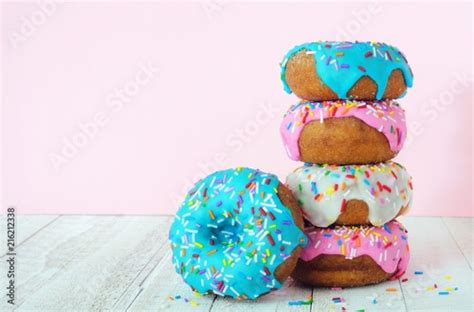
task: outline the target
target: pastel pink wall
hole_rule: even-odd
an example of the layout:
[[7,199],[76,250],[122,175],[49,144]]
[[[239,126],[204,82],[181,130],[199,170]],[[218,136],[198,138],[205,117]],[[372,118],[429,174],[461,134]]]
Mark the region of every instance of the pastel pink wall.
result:
[[287,50],[296,44],[307,41],[325,39],[374,40],[392,43],[404,51],[415,73],[414,87],[400,103],[406,108],[411,140],[397,158],[414,177],[415,197],[411,215],[472,215],[472,8],[470,3],[383,3],[378,2],[274,3],[246,4],[216,0],[197,3],[172,4],[119,2],[60,4],[50,0],[46,6],[33,3],[5,3],[2,8],[2,210],[8,205],[16,205],[19,213],[124,213],[143,214],[174,213],[181,198],[192,182],[212,170],[233,166],[244,165],[276,173],[282,180],[289,171],[300,165],[287,159],[277,129],[283,114],[298,99],[284,93],[279,78],[279,63]]

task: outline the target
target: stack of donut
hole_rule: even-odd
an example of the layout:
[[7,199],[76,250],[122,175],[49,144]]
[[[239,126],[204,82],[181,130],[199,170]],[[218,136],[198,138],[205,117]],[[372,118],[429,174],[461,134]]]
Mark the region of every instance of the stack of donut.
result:
[[250,168],[242,167],[214,172],[196,183],[187,194],[172,223],[169,233],[173,265],[176,271],[194,291],[204,294],[212,293],[237,299],[254,299],[280,288],[290,275],[304,283],[319,286],[342,287],[361,286],[399,277],[405,272],[409,258],[407,233],[403,226],[394,219],[408,210],[412,199],[411,178],[403,167],[391,160],[402,148],[406,135],[404,111],[393,99],[403,96],[412,83],[412,73],[402,53],[392,46],[380,43],[319,42],[300,45],[290,51],[282,64],[282,78],[286,91],[294,93],[302,100],[288,110],[281,126],[281,134],[290,159],[306,162],[304,166],[297,169],[287,177],[286,186],[274,175]]
[[401,150],[407,133],[404,111],[395,100],[405,95],[407,88],[412,86],[413,76],[405,57],[397,48],[383,43],[369,42],[316,42],[299,45],[290,50],[281,64],[281,77],[286,91],[300,97],[300,102],[292,106],[285,115],[280,130],[288,156],[293,160],[301,161],[305,164],[287,176],[286,184],[300,204],[305,220],[308,243],[302,251],[292,276],[306,284],[329,287],[350,287],[372,284],[399,277],[405,272],[409,258],[409,250],[406,230],[395,218],[405,213],[409,209],[412,199],[412,189],[411,178],[403,166],[390,160]]

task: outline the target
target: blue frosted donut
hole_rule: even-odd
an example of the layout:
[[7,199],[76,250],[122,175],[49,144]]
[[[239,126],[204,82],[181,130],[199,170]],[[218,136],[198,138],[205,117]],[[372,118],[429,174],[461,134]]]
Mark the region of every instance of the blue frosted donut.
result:
[[306,237],[302,230],[302,215],[288,204],[288,201],[295,201],[290,192],[282,191],[278,190],[287,190],[278,180],[276,176],[248,168],[236,168],[216,172],[197,182],[186,196],[172,223],[169,234],[173,257],[173,264],[177,273],[181,275],[185,282],[199,293],[212,293],[222,296],[230,296],[237,299],[253,299],[271,291],[282,287],[282,282],[275,273],[281,265],[291,263],[292,268],[286,268],[285,280],[296,264],[300,249],[306,245]]
[[413,81],[413,74],[404,55],[397,48],[387,44],[378,42],[341,42],[322,41],[302,44],[295,47],[287,53],[281,65],[281,77],[285,91],[296,94],[299,98],[310,101],[315,101],[345,99],[371,100],[392,99],[403,97],[408,87],[412,87]]

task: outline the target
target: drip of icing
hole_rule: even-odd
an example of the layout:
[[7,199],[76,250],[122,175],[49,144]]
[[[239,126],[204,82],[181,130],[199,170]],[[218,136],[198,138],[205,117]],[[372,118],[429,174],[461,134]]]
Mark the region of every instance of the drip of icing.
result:
[[295,248],[306,244],[306,236],[295,224],[290,210],[282,204],[277,193],[279,182],[276,176],[247,168],[238,168],[216,172],[199,181],[187,195],[174,220],[169,233],[173,256],[173,263],[176,270],[190,286],[200,293],[212,292],[218,295],[253,299],[274,289],[282,288],[281,284],[274,275],[275,269],[287,259]]
[[381,100],[385,91],[389,77],[393,70],[399,69],[403,74],[406,86],[411,88],[413,84],[413,75],[404,55],[396,48],[385,43],[371,42],[313,42],[296,46],[287,53],[281,64],[281,77],[286,93],[293,93],[288,85],[285,78],[287,62],[292,56],[302,50],[306,50],[308,54],[313,54],[316,66],[317,73],[320,78],[332,91],[336,93],[339,99],[348,99],[347,93],[358,80],[364,76],[368,76],[376,83],[377,87],[376,99]]
[[351,165],[343,166],[306,164],[288,175],[286,182],[302,208],[305,218],[317,227],[327,227],[335,222],[345,207],[345,203],[352,199],[363,200],[368,206],[370,223],[376,226],[380,226],[396,217],[402,208],[409,208],[412,201],[412,187],[411,178],[404,167],[392,161],[375,165]]
[[310,102],[302,102],[292,106],[285,115],[280,128],[280,132],[288,155],[292,160],[300,160],[299,139],[304,126],[310,122],[317,120],[322,121],[327,118],[354,117],[360,119],[368,125],[376,129],[384,134],[388,141],[390,148],[393,152],[399,152],[403,146],[407,133],[404,110],[394,101],[378,101],[374,102],[343,100],[336,101]]
[[351,227],[341,226],[333,228],[313,228],[307,232],[309,240],[308,244],[299,257],[305,261],[309,261],[320,255],[343,255],[348,259],[352,259],[359,256],[365,255],[370,256],[386,273],[394,273],[393,279],[401,277],[406,271],[410,256],[406,230],[398,221],[392,221],[380,227],[352,226]]

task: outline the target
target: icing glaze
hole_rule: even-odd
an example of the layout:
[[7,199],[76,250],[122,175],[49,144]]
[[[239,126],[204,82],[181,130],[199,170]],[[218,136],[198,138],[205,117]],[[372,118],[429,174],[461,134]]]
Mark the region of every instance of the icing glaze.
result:
[[359,256],[365,255],[370,256],[386,273],[394,273],[392,279],[401,277],[406,271],[410,256],[406,230],[398,221],[391,221],[382,227],[352,226],[348,227],[344,226],[338,226],[334,228],[314,228],[307,231],[309,241],[307,246],[303,250],[299,257],[305,261],[309,261],[322,254],[329,255],[343,255],[348,259],[352,259]]
[[398,49],[385,43],[371,42],[331,42],[320,42],[306,43],[295,47],[288,52],[281,64],[281,78],[286,92],[291,93],[292,92],[286,81],[285,75],[287,62],[292,56],[302,50],[306,50],[306,53],[314,55],[317,73],[319,77],[332,91],[336,93],[339,99],[348,99],[347,93],[358,80],[364,76],[370,77],[377,85],[376,99],[381,99],[385,91],[389,77],[393,70],[399,69],[403,74],[406,86],[411,88],[413,84],[413,75],[405,57]]
[[402,208],[408,209],[412,200],[412,187],[411,178],[404,167],[391,161],[374,165],[351,165],[343,166],[306,164],[288,175],[286,182],[289,187],[301,205],[305,218],[314,225],[320,227],[326,227],[334,223],[344,209],[347,202],[352,199],[364,200],[368,206],[370,223],[376,226],[380,226],[396,217]]
[[398,153],[401,149],[405,140],[407,131],[406,127],[404,110],[394,101],[377,101],[373,102],[344,100],[336,101],[310,102],[301,102],[292,106],[285,115],[281,124],[280,131],[288,156],[294,160],[300,160],[299,139],[304,126],[310,122],[317,120],[321,122],[328,118],[353,117],[361,120],[368,125],[376,129],[385,135],[389,144],[391,150]]
[[238,168],[215,172],[197,183],[189,192],[176,215],[169,232],[175,270],[181,275],[186,283],[200,293],[212,292],[218,295],[242,299],[252,299],[282,286],[274,275],[275,269],[287,259],[295,248],[306,244],[305,234],[295,224],[290,210],[282,204],[277,194],[278,180],[276,176],[248,168]]

